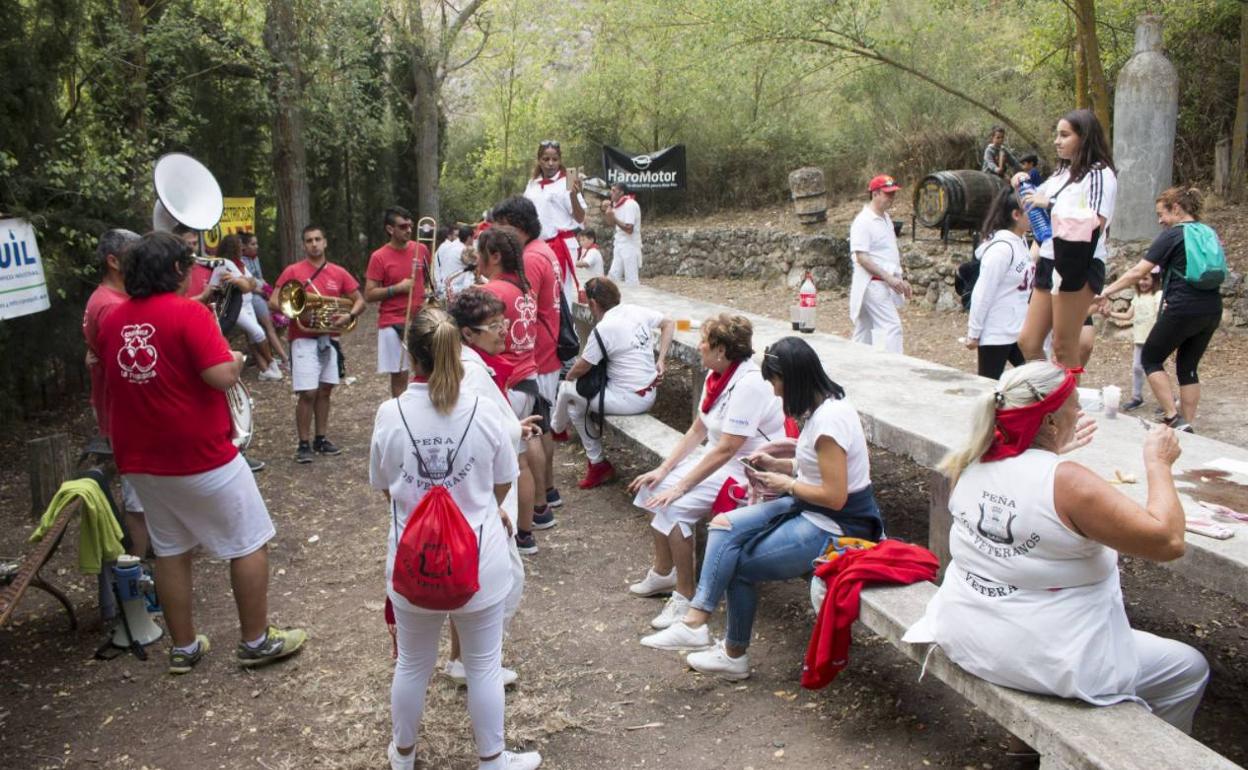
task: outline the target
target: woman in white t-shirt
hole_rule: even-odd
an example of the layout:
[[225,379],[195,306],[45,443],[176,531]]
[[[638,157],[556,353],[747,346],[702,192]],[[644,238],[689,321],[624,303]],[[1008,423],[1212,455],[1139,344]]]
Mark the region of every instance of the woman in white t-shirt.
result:
[[634,595],[644,597],[671,592],[671,598],[650,626],[661,630],[684,617],[696,586],[692,531],[697,522],[710,515],[712,506],[727,482],[745,482],[745,471],[740,462],[767,442],[784,436],[784,417],[779,399],[752,360],[752,325],[746,317],[723,314],[704,321],[699,349],[702,366],[709,370],[695,420],[669,456],[656,468],[637,477],[628,488],[637,495],[633,504],[652,513],[654,560],[645,578],[628,589]]
[[[1114,214],[1117,184],[1111,149],[1101,124],[1089,109],[1070,111],[1057,122],[1054,144],[1059,163],[1058,170],[1032,195],[1023,197],[1025,205],[1048,210],[1052,219],[1053,237],[1041,245],[1027,318],[1019,337],[1019,347],[1027,360],[1044,359],[1044,339],[1052,330],[1054,359],[1071,368],[1081,366],[1080,334],[1095,296],[1104,288],[1108,233]],[[1013,178],[1015,188],[1026,175],[1022,171]]]
[[[461,638],[469,705],[481,768],[536,768],[540,763],[540,755],[504,752],[504,686],[500,668],[505,608],[514,583],[507,542],[512,525],[502,505],[518,474],[512,415],[493,400],[465,390],[459,328],[445,312],[425,307],[413,319],[408,346],[414,379],[405,392],[378,407],[371,445],[370,484],[388,497],[390,518],[386,565],[386,589],[396,617],[398,653],[391,693],[393,737],[387,753],[393,770],[410,770],[415,764],[415,742],[423,712],[428,681],[435,667],[441,626],[449,613]],[[464,606],[450,612],[428,610],[410,603],[391,586],[397,543],[415,506],[434,485],[444,485],[479,541],[478,590]]]
[[1004,374],[996,392],[984,396],[976,411],[969,443],[943,460],[941,468],[953,483],[948,506],[954,520],[949,535],[951,557],[942,584],[921,619],[905,633],[905,642],[935,642],[957,664],[978,677],[1015,689],[1082,700],[1097,706],[1136,700],[1181,730],[1189,731],[1209,674],[1201,653],[1184,644],[1131,629],[1124,607],[1118,571],[1118,552],[1156,561],[1170,561],[1183,555],[1185,518],[1170,469],[1181,449],[1172,429],[1154,425],[1143,441],[1148,486],[1148,507],[1133,502],[1091,470],[1059,456],[1091,441],[1094,423],[1080,421],[1075,375],[1048,362],[1034,362]]
[[[585,283],[588,307],[596,323],[581,354],[572,365],[560,387],[551,419],[551,429],[556,433],[564,433],[570,422],[576,430],[588,457],[587,475],[577,485],[583,489],[594,488],[615,478],[614,468],[606,459],[601,440],[601,414],[626,415],[645,413],[653,406],[674,332],[674,322],[660,312],[637,305],[622,304],[619,288],[608,278],[594,278]],[[576,381],[606,356],[607,383],[602,396],[596,395],[587,400],[576,391]],[[657,328],[660,332],[658,359],[656,364],[652,336]]]
[[[731,680],[746,679],[750,673],[748,650],[757,603],[757,583],[803,576],[840,536],[879,541],[885,532],[871,484],[868,450],[858,413],[845,398],[844,390],[828,377],[815,351],[801,338],[787,336],[765,350],[761,373],[782,400],[784,414],[804,422],[792,461],[757,452],[748,459],[755,468],[746,474],[777,498],[715,517],[711,522],[698,590],[683,620],[643,639],[642,645],[663,650],[696,650],[685,659],[693,669]],[[720,600],[727,596],[727,637],[713,647],[707,622]]]
[[977,352],[978,376],[998,379],[1008,363],[1018,367],[1025,362],[1016,342],[1026,316],[1033,268],[1027,245],[1023,237],[1030,229],[1029,221],[1016,194],[1006,187],[995,198],[986,217],[982,234],[983,242],[975,251],[981,267],[971,296],[966,339],[966,347]]
[[560,144],[554,140],[544,140],[539,143],[533,170],[523,195],[534,203],[541,225],[540,238],[550,246],[558,260],[558,275],[562,276],[562,288],[569,306],[577,300],[577,282],[575,266],[579,253],[579,244],[576,235],[585,220],[586,203],[582,194],[582,181],[575,168],[570,171],[563,165]]

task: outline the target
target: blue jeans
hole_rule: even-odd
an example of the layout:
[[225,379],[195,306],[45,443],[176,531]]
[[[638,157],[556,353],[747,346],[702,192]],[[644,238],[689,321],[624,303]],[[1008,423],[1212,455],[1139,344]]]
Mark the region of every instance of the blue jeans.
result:
[[781,580],[802,576],[811,570],[813,561],[823,553],[831,537],[830,533],[816,526],[794,510],[793,500],[787,496],[749,507],[726,514],[732,525],[730,529],[712,525],[708,529],[708,539],[701,576],[696,594],[691,603],[691,607],[711,613],[726,593],[728,613],[726,641],[731,645],[744,648],[749,645],[757,603],[756,583]]

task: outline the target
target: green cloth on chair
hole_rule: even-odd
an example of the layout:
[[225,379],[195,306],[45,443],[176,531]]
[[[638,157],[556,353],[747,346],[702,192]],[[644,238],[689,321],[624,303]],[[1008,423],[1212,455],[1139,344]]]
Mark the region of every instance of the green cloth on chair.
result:
[[114,560],[123,553],[121,540],[123,533],[114,516],[110,503],[97,482],[89,477],[64,482],[49,504],[29,542],[38,542],[55,524],[64,509],[76,498],[81,498],[83,502],[80,519],[79,564],[80,571],[85,574],[99,574],[103,563]]

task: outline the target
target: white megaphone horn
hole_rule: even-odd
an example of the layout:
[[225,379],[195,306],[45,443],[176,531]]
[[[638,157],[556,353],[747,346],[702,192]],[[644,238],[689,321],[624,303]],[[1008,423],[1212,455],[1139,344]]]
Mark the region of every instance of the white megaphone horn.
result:
[[209,231],[218,224],[224,212],[224,198],[218,182],[205,165],[187,154],[174,152],[163,155],[156,163],[153,172],[156,201],[153,208],[152,226],[154,230],[169,232],[179,223],[195,231]]

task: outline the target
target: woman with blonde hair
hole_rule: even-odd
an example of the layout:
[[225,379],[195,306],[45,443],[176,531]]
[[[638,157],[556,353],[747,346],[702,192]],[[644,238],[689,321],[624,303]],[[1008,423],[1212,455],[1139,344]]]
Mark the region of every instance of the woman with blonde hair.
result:
[[1075,373],[1048,362],[1034,362],[1004,373],[996,390],[977,405],[970,441],[943,461],[941,468],[954,483],[949,501],[951,558],[942,583],[923,616],[903,637],[908,643],[936,642],[949,658],[969,672],[998,685],[1104,705],[1127,701],[1141,702],[1176,727],[1189,732],[1208,677],[1208,665],[1198,651],[1182,643],[1131,629],[1124,608],[1118,569],[1118,552],[1156,561],[1176,560],[1184,553],[1184,515],[1170,470],[1181,451],[1172,429],[1157,425],[1145,438],[1143,451],[1148,485],[1147,505],[1136,504],[1088,468],[1059,456],[1092,440],[1093,424],[1080,419]]
[[[506,541],[512,527],[502,505],[519,472],[511,426],[516,419],[493,401],[465,390],[459,328],[445,311],[424,307],[412,321],[408,344],[413,376],[407,391],[379,406],[371,444],[370,483],[387,497],[390,511],[386,572],[387,594],[395,609],[398,653],[391,693],[393,737],[387,753],[392,770],[411,770],[415,764],[415,746],[429,679],[435,667],[441,628],[449,613],[459,634],[468,689],[467,699],[481,768],[515,770],[537,768],[541,760],[537,753],[514,754],[504,750],[504,688],[500,663],[505,607],[514,582]],[[461,608],[448,612],[425,609],[406,600],[392,585],[397,545],[413,509],[434,485],[444,485],[478,540],[478,590]]]
[[628,588],[633,595],[645,597],[671,591],[671,597],[660,614],[650,624],[660,630],[683,618],[696,588],[693,546],[693,526],[711,514],[711,507],[727,481],[746,479],[741,461],[770,441],[784,436],[784,417],[779,398],[762,376],[760,368],[751,358],[752,326],[746,317],[724,313],[704,321],[699,349],[702,366],[708,370],[697,416],[676,447],[659,466],[635,478],[628,490],[636,494],[634,505],[652,513],[654,560],[644,579]]

